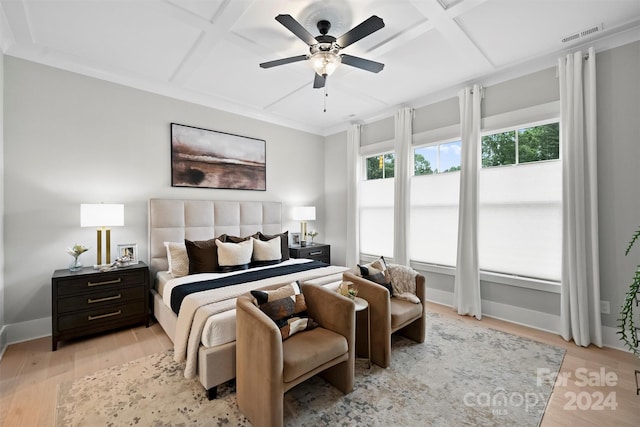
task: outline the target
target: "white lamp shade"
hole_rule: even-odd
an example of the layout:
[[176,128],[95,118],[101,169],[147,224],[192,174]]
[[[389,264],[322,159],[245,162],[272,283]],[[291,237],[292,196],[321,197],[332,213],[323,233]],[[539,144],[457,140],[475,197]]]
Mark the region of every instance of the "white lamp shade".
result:
[[101,227],[124,226],[124,204],[81,204],[81,227]]
[[305,206],[303,207],[294,207],[292,210],[292,217],[294,220],[303,221],[316,220],[316,213],[315,206]]

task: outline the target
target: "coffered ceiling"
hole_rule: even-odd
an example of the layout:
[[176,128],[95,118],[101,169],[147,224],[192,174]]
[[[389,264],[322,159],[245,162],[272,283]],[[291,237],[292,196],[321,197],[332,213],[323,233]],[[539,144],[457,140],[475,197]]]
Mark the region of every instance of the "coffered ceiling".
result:
[[[554,65],[560,54],[592,44],[601,49],[640,39],[640,0],[359,0],[355,1],[259,0],[0,0],[0,45],[5,55],[13,56],[322,135],[342,130],[351,122],[369,120],[391,114],[400,104],[417,106],[446,95],[453,96],[462,84],[476,82],[483,84]],[[258,63],[308,53],[308,46],[274,19],[278,14],[291,14],[312,34],[318,36],[317,21],[323,19],[331,21],[330,35],[339,36],[374,14],[384,19],[385,27],[341,51],[386,64],[378,75],[342,64],[327,80],[326,91],[312,88],[314,74],[306,60],[263,70]],[[595,28],[591,34],[562,44],[562,38]]]

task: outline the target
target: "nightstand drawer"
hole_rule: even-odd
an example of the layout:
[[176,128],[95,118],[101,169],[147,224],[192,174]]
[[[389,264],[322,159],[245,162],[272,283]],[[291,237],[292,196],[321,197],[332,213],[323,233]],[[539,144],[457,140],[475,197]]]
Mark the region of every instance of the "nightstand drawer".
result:
[[328,247],[309,247],[301,248],[298,252],[298,256],[301,258],[309,258],[314,259],[326,257],[328,254]]
[[145,271],[139,269],[128,271],[118,271],[101,274],[99,276],[95,275],[89,275],[82,277],[63,279],[58,282],[58,296],[80,293],[78,292],[95,292],[104,290],[119,289],[123,286],[139,284],[144,284],[147,277]]
[[107,306],[114,305],[120,305],[128,302],[145,298],[146,288],[144,285],[129,287],[122,287],[117,289],[107,290],[102,290],[99,292],[93,292],[89,294],[77,295],[61,298],[57,301],[58,313],[64,313],[81,310],[101,308]]
[[330,245],[324,244],[313,244],[315,245],[304,246],[304,247],[296,245],[289,247],[290,257],[295,258],[305,258],[323,262],[329,264],[330,262]]
[[145,305],[138,302],[131,302],[127,304],[116,305],[99,309],[81,311],[59,316],[57,325],[59,333],[67,330],[78,329],[84,330],[94,328],[98,328],[107,324],[115,324],[122,320],[127,320],[127,318],[136,317],[136,316],[141,318],[145,316]]

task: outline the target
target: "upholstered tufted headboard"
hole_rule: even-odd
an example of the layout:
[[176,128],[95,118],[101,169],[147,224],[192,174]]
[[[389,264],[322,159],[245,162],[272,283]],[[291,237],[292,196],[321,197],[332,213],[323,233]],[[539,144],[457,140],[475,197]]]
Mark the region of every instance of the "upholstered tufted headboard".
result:
[[238,236],[246,236],[260,231],[266,234],[276,234],[281,232],[282,223],[281,216],[281,202],[241,201],[186,200],[172,199],[149,199],[149,264],[153,278],[158,271],[164,271],[168,269],[168,264],[164,242],[183,242],[185,238],[191,240],[207,240],[223,234],[228,234]]

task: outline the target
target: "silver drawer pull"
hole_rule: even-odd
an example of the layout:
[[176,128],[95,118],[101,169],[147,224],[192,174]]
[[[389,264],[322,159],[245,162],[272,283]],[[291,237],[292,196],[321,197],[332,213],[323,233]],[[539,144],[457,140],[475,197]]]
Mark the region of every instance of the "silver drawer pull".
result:
[[108,297],[107,297],[96,299],[94,299],[88,298],[87,303],[89,304],[107,301],[119,299],[123,296],[120,294],[117,295]]
[[122,280],[123,279],[119,278],[118,279],[106,281],[98,282],[87,282],[87,284],[89,287],[93,286],[97,286],[111,284],[116,284],[121,282]]
[[117,316],[121,314],[123,312],[120,310],[116,311],[118,312],[114,312],[96,316],[93,316],[89,315],[88,318],[89,321],[100,319],[108,317]]
[[316,255],[320,255],[324,252],[320,251],[315,251],[317,252],[310,252],[309,255],[312,256]]

